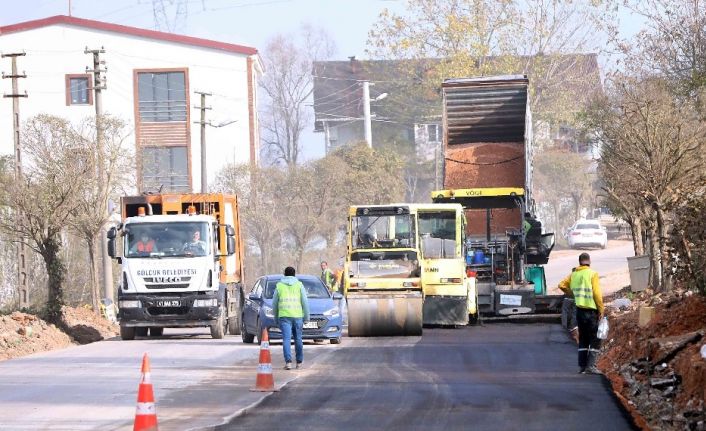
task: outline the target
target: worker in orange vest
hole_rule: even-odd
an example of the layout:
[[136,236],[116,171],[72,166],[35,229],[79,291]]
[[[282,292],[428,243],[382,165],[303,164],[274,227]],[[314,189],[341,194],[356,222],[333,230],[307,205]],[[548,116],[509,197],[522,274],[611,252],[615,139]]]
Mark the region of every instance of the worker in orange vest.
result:
[[149,254],[157,251],[155,241],[149,238],[149,235],[144,232],[140,235],[140,239],[131,247],[130,252],[132,254],[139,254],[137,255]]

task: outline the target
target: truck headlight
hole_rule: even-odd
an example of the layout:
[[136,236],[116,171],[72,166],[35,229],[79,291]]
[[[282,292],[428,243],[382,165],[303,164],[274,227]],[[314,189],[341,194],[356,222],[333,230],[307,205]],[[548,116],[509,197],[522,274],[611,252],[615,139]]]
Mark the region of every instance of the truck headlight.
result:
[[137,300],[123,300],[119,301],[119,308],[141,308],[141,301]]
[[218,306],[218,302],[216,298],[211,298],[213,299],[196,299],[193,304],[193,307],[214,307]]
[[339,315],[340,313],[338,307],[334,307],[324,312],[323,314],[328,317],[335,317]]
[[263,308],[265,316],[269,318],[274,318],[274,313],[272,308],[267,306],[266,306]]

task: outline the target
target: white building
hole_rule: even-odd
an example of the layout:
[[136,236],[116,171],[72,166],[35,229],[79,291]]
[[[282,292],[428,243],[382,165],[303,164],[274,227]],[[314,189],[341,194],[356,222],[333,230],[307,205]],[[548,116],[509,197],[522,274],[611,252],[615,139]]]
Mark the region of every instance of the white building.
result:
[[[259,147],[256,82],[263,71],[257,50],[251,47],[65,16],[53,17],[0,27],[0,53],[26,52],[25,56],[17,58],[18,70],[28,76],[19,80],[19,90],[29,96],[20,100],[20,117],[24,120],[41,113],[56,115],[76,122],[95,115],[93,95],[93,56],[84,50],[104,48],[99,58],[105,61],[105,88],[102,92],[103,112],[124,119],[133,133],[137,158],[136,174],[138,191],[200,191],[201,164],[199,112],[200,96],[196,91],[212,93],[207,99],[207,121],[217,127],[207,127],[207,172],[210,184],[219,169],[228,163],[257,163]],[[0,154],[13,154],[12,104],[9,98],[0,101]],[[12,94],[11,79],[2,79],[0,83],[0,92]],[[11,58],[0,59],[0,70],[10,74]]]

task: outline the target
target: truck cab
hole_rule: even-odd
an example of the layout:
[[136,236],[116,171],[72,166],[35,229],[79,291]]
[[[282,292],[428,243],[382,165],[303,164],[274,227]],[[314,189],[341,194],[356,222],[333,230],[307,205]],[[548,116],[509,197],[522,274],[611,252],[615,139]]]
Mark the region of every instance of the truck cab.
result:
[[145,205],[138,208],[138,214],[126,217],[122,223],[109,231],[109,254],[122,264],[118,294],[119,321],[122,339],[132,339],[136,336],[155,335],[162,335],[164,327],[209,327],[213,338],[223,338],[229,329],[231,333],[240,333],[239,306],[242,302],[242,290],[239,283],[234,283],[226,268],[240,257],[237,253],[235,229],[231,223],[220,223],[218,213],[198,213],[195,205],[188,205],[186,214],[150,214],[152,205]]

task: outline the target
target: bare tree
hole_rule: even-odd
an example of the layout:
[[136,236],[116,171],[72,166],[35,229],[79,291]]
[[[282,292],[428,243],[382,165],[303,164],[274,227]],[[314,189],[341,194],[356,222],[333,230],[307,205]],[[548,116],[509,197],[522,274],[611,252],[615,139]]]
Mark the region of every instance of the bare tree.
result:
[[0,229],[18,240],[23,239],[27,241],[29,247],[41,255],[43,259],[48,278],[48,297],[45,309],[45,317],[52,322],[58,322],[61,314],[61,308],[64,303],[65,264],[61,254],[62,244],[61,233],[67,226],[72,215],[79,207],[79,196],[83,179],[90,174],[91,167],[85,162],[89,156],[80,144],[80,139],[66,120],[48,115],[39,115],[28,120],[23,130],[26,163],[22,182],[10,181],[3,181],[2,206],[11,208],[23,214],[22,222],[15,224],[13,218],[1,218]]
[[[98,278],[100,271],[99,263],[102,229],[109,219],[106,204],[110,198],[115,199],[131,180],[134,169],[134,160],[126,141],[129,136],[122,120],[105,115],[101,120],[104,154],[99,154],[96,150],[96,123],[94,118],[87,118],[81,124],[77,132],[80,139],[76,144],[82,146],[87,157],[85,163],[89,169],[88,174],[81,183],[82,191],[78,197],[78,206],[69,221],[69,226],[86,244],[90,264],[89,271],[92,288],[91,295],[94,312],[100,312],[100,284]],[[99,172],[99,165],[104,172]]]
[[330,58],[333,54],[335,49],[330,36],[320,29],[305,24],[297,35],[287,34],[276,35],[268,43],[263,54],[263,59],[266,73],[260,83],[264,93],[264,107],[261,117],[261,123],[264,130],[263,137],[265,151],[274,164],[282,163],[292,167],[298,163],[302,151],[301,136],[305,128],[311,124],[311,111],[307,104],[311,103],[311,95],[313,91],[313,81],[312,72],[313,62]]
[[668,80],[683,94],[700,95],[706,82],[706,3],[702,0],[685,0],[676,2],[671,0],[614,0],[614,3],[623,4],[631,11],[644,17],[646,26],[630,41],[620,40],[614,41],[619,51],[627,55],[626,62],[633,72],[649,75],[658,74]]
[[[639,218],[643,212],[648,215],[646,222],[648,229],[649,247],[658,279],[653,281],[656,289],[670,288],[669,278],[671,274],[667,270],[671,257],[667,244],[668,235],[671,225],[671,213],[683,198],[706,182],[706,173],[703,168],[706,157],[706,125],[699,121],[693,100],[676,97],[670,92],[666,81],[655,78],[642,80],[618,75],[619,80],[610,87],[610,97],[588,114],[589,122],[602,144],[600,162],[601,172],[609,184],[621,187],[606,190],[613,194],[615,200],[629,202],[637,200],[642,202],[644,211],[636,211],[636,208],[625,208]],[[666,277],[666,283],[661,282]]]
[[245,236],[250,244],[255,244],[246,250],[249,254],[253,254],[253,249],[259,257],[259,273],[269,273],[282,269],[274,267],[274,256],[282,247],[282,240],[283,218],[275,196],[286,180],[284,172],[275,167],[253,169],[248,165],[227,165],[217,175],[215,185],[216,190],[237,195],[239,200],[239,208]]

